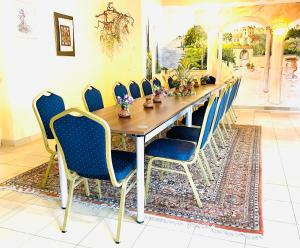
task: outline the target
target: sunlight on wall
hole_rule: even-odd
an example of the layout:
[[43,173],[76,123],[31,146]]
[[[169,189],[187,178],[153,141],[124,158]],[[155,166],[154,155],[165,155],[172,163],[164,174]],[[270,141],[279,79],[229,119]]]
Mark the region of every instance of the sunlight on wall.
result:
[[[83,107],[81,95],[84,86],[88,83],[92,83],[102,91],[104,102],[106,106],[114,104],[112,89],[115,82],[120,81],[127,85],[130,79],[140,82],[143,76],[141,30],[141,0],[132,0],[130,6],[124,1],[114,1],[115,8],[121,12],[130,13],[135,19],[134,28],[127,41],[118,50],[112,59],[103,54],[97,33],[95,15],[106,9],[108,1],[102,1],[92,0],[88,2],[84,1],[65,0],[29,1],[36,10],[36,36],[31,39],[16,37],[13,17],[15,12],[13,0],[3,0],[0,9],[0,16],[5,20],[6,26],[2,25],[1,29],[3,40],[2,49],[6,51],[1,53],[6,65],[5,71],[0,74],[0,87],[7,87],[6,109],[10,108],[11,120],[5,118],[2,139],[17,140],[40,133],[31,106],[32,99],[42,90],[49,89],[63,97],[67,107]],[[73,16],[75,32],[75,57],[56,56],[55,40],[53,18],[53,11]],[[5,111],[1,108],[1,114]],[[3,83],[1,78],[5,78]]]

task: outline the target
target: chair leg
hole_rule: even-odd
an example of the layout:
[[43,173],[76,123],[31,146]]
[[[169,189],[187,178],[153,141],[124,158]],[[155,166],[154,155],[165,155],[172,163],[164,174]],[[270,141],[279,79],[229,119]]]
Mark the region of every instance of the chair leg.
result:
[[197,204],[199,208],[202,208],[202,203],[199,196],[198,192],[193,180],[190,172],[186,164],[182,164],[184,168],[189,182],[195,197]]
[[226,137],[229,138],[229,135],[224,122],[222,119],[221,122],[220,122],[224,130]]
[[201,148],[201,154],[203,158],[204,162],[204,164],[206,168],[207,173],[210,180],[214,180],[214,178],[210,167],[205,154],[203,150]]
[[49,175],[53,168],[54,163],[55,153],[53,153],[52,155],[51,153],[50,159],[48,163],[47,169],[46,171],[42,182],[41,185],[42,188],[45,188],[46,185],[48,180]]
[[122,224],[124,216],[125,202],[126,192],[127,182],[128,184],[127,180],[122,184],[121,193],[120,204],[118,216],[117,232],[116,239],[116,243],[118,244],[120,243],[121,229]]
[[214,147],[217,152],[217,154],[220,154],[219,148],[218,147],[214,136],[212,134],[212,143]]
[[67,204],[64,216],[64,220],[62,230],[63,233],[67,232],[66,231],[67,223],[71,209],[73,195],[74,189],[75,179],[73,179],[69,181],[68,197]]
[[221,130],[220,127],[217,127],[218,133],[219,131],[220,137],[221,139],[223,144],[225,145],[223,146],[226,146],[226,142],[223,135]]
[[225,118],[230,130],[232,130],[231,124],[229,118],[228,117],[228,113],[226,113],[225,116]]
[[146,179],[145,192],[145,204],[146,204],[148,197],[150,185],[151,174],[152,170],[153,159],[150,159],[149,164],[148,162],[147,175]]
[[231,109],[235,119],[236,122],[237,120],[237,115],[232,105]]
[[229,112],[230,117],[232,121],[232,123],[236,123],[234,122],[236,121],[234,116],[232,112],[232,107],[231,107],[228,112]]
[[216,166],[219,166],[218,160],[212,146],[211,142],[208,143],[214,162]]
[[86,196],[90,196],[90,192],[89,187],[88,180],[86,177],[83,182],[84,182],[85,192],[86,192]]
[[126,139],[127,138],[123,135],[121,135],[121,139],[122,145],[124,150],[127,150]]
[[204,167],[203,166],[202,162],[199,156],[198,157],[196,163],[199,167],[204,181],[204,185],[209,187],[211,185],[209,181],[209,179],[206,172]]
[[96,180],[98,192],[99,201],[102,197],[101,186],[101,181],[100,180]]
[[[159,171],[159,174],[160,180],[164,180],[163,179],[166,173],[165,171]],[[166,162],[162,162],[162,167],[165,168],[166,166]]]
[[219,138],[222,148],[225,148],[226,144],[224,140],[222,138],[222,134],[221,136],[220,131],[217,127],[216,132]]

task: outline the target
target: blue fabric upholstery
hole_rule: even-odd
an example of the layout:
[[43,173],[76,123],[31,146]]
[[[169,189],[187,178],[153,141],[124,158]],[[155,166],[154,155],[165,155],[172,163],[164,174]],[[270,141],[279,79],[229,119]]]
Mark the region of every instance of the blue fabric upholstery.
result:
[[142,86],[143,90],[145,96],[150,95],[152,95],[153,92],[152,89],[150,82],[146,79],[142,82]]
[[[109,180],[110,178],[107,165],[106,156],[106,149],[110,149],[110,147],[106,147],[105,139],[111,137],[106,137],[106,132],[103,126],[96,122],[84,116],[77,117],[70,115],[66,115],[55,121],[53,126],[57,137],[63,150],[68,168],[72,171],[75,171],[78,175],[89,178],[104,180]],[[111,151],[113,166],[116,178],[119,181],[125,178],[132,170],[136,168],[136,163],[135,154],[130,152],[116,151]]]
[[37,110],[39,114],[46,132],[47,139],[54,139],[53,135],[49,126],[51,118],[65,110],[65,107],[63,99],[59,96],[53,93],[49,92],[47,92],[51,95],[47,96],[43,95],[36,101],[36,104]]
[[167,137],[173,139],[177,139],[189,141],[194,142],[198,142],[201,129],[199,128],[183,126],[175,126],[171,128],[166,134]]
[[201,149],[203,148],[206,143],[210,133],[210,131],[212,127],[212,123],[215,115],[216,109],[218,98],[215,98],[212,104],[208,114],[207,120],[205,126],[204,133],[201,141],[200,148]]
[[125,95],[129,95],[128,94],[127,88],[121,83],[119,83],[115,85],[114,92],[116,99],[119,95],[119,97],[124,98]]
[[215,123],[213,128],[213,132],[215,131],[219,124],[224,114],[226,106],[228,99],[229,94],[229,90],[227,90],[224,94],[222,98],[220,103],[219,108],[217,111],[217,115]]
[[139,86],[136,82],[131,82],[129,86],[129,88],[131,95],[134,99],[140,98],[141,96],[141,94]]
[[168,80],[169,89],[171,89],[175,87],[174,85],[174,81],[173,81],[172,77],[169,77]]
[[153,85],[159,86],[160,88],[161,84],[161,83],[159,79],[155,78],[153,80]]
[[227,105],[226,112],[229,110],[232,104],[235,97],[238,85],[237,81],[236,83],[235,81],[234,85],[233,85],[231,90],[230,93]]
[[157,139],[148,145],[145,150],[145,154],[150,156],[159,157],[177,160],[183,161],[187,161],[190,160],[195,150],[195,144],[191,142],[179,140],[169,139]]
[[[200,126],[201,128],[203,121],[203,120],[208,103],[208,101],[206,101],[203,106],[199,107],[197,110],[192,113],[192,125],[196,126]],[[186,117],[184,117],[182,121],[182,123],[186,124]]]
[[89,111],[91,112],[104,108],[104,106],[102,96],[99,90],[93,87],[90,88],[92,89],[87,89],[85,93],[84,92],[84,97],[86,101],[88,108]]

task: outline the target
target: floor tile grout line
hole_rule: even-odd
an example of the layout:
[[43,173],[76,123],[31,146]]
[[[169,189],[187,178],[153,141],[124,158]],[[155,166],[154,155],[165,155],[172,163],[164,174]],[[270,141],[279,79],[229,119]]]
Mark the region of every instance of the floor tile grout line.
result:
[[[281,167],[282,165],[283,172],[285,179],[287,186],[288,184],[288,183],[286,175],[284,166],[281,153],[278,142],[278,137],[276,131],[276,129],[274,127],[274,122],[273,125],[275,135],[275,139],[277,144],[277,148],[280,159]],[[292,200],[290,190],[288,185],[287,188],[288,186],[288,191],[290,199],[291,206],[292,208],[295,221],[299,239],[300,239],[300,230],[298,225],[297,222],[294,206]],[[289,121],[290,123],[290,118]]]
[[135,245],[137,241],[141,236],[144,232],[146,228],[147,226],[148,228],[148,222],[147,224],[143,226],[143,228],[140,233],[139,233],[134,241],[130,247],[133,248]]

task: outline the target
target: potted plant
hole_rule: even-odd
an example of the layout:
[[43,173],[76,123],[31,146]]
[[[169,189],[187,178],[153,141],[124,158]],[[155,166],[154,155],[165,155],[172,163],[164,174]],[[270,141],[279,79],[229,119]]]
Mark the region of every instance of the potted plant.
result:
[[201,85],[206,85],[208,83],[209,79],[209,75],[203,75],[203,77],[202,75],[200,79]]
[[166,90],[163,86],[160,86],[154,85],[153,100],[154,103],[161,103],[162,101],[160,96],[162,95],[166,96],[168,92]]
[[131,96],[129,96],[126,94],[123,98],[119,96],[117,96],[117,100],[120,107],[121,107],[119,113],[118,112],[119,117],[126,118],[126,117],[130,117],[129,106],[130,105],[132,104],[134,100],[133,99]]
[[247,69],[251,71],[252,72],[253,72],[255,68],[253,63],[248,62],[246,65]]

